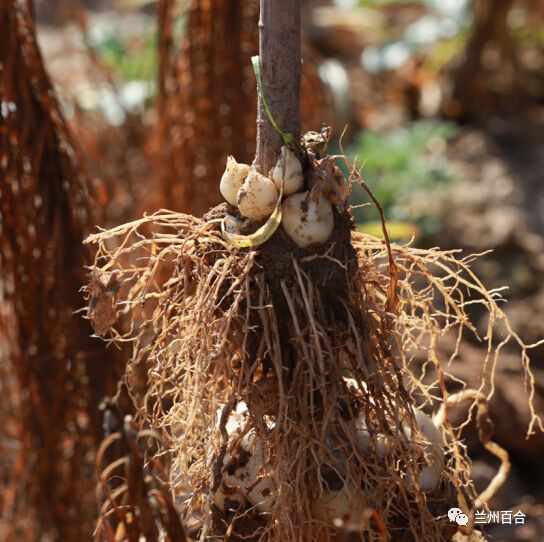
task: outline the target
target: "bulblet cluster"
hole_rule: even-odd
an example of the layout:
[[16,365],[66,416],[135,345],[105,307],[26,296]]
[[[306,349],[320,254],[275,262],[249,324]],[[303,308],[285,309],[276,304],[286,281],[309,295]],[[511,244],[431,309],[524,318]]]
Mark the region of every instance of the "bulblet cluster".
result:
[[[226,167],[220,182],[220,192],[228,203],[238,208],[240,215],[250,222],[262,222],[270,217],[278,205],[278,201],[281,197],[281,225],[286,233],[298,247],[306,249],[326,243],[332,234],[334,226],[333,204],[343,210],[348,193],[347,184],[332,157],[326,157],[318,161],[313,154],[308,153],[308,165],[305,169],[292,146],[283,145],[276,163],[267,176],[262,174],[253,166],[236,162],[232,156],[228,157]],[[229,214],[226,218],[229,233],[240,234],[246,223]]]

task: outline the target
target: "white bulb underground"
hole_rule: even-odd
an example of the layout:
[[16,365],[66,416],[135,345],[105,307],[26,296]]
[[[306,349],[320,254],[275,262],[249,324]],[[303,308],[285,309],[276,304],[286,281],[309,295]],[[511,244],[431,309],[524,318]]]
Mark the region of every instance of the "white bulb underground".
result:
[[307,248],[323,244],[329,239],[334,227],[334,218],[331,204],[323,197],[318,192],[314,193],[303,192],[289,196],[282,205],[282,226],[289,237],[301,248]]
[[[222,483],[213,495],[214,503],[220,508],[224,510],[227,505],[227,501],[240,507],[244,506],[246,502],[255,507],[259,512],[270,513],[275,503],[273,477],[270,467],[266,466],[268,454],[265,444],[257,438],[255,429],[251,429],[240,439],[240,447],[246,455],[245,460],[239,465],[235,465],[231,472],[223,475]],[[230,416],[226,425],[229,441],[236,439],[243,433],[248,421],[248,412],[246,403],[242,402],[237,405],[236,409]],[[232,458],[228,452],[224,459],[224,465],[229,464]]]
[[244,182],[238,193],[237,200],[237,204],[241,214],[245,217],[255,220],[262,220],[268,217],[274,211],[279,195],[277,189],[272,181],[255,170],[251,170]]
[[271,176],[279,192],[283,181],[283,191],[284,195],[288,196],[297,192],[302,188],[304,180],[303,176],[301,163],[295,153],[289,147],[281,146],[280,157],[272,171]]
[[238,163],[236,161],[231,155],[227,159],[226,168],[222,176],[220,183],[220,191],[222,195],[229,204],[236,206],[238,193],[250,171],[250,166],[246,164]]
[[[444,452],[442,448],[442,435],[440,430],[429,416],[419,409],[414,407],[414,415],[415,421],[421,432],[424,437],[428,442],[424,444],[424,451],[427,457],[425,463],[421,468],[418,474],[418,481],[422,490],[426,492],[430,492],[436,489],[440,481],[441,474],[444,469]],[[412,436],[411,428],[408,425],[404,424],[404,430],[409,440]],[[405,479],[409,485],[412,481],[412,477],[409,473]]]

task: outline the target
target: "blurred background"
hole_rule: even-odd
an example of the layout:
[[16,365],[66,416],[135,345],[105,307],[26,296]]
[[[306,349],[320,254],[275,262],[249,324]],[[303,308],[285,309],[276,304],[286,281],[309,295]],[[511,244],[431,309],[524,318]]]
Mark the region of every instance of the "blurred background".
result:
[[[86,281],[78,272],[58,285],[50,275],[90,262],[91,254],[80,254],[79,241],[97,225],[108,228],[163,207],[199,215],[220,201],[218,185],[227,154],[249,163],[254,154],[256,89],[249,57],[257,53],[258,0],[37,0],[27,14],[21,0],[6,1],[0,21],[4,69],[0,120],[27,143],[26,151],[14,150],[7,130],[0,141],[2,183],[2,293],[0,297],[0,413],[4,418],[0,432],[0,540],[90,540],[95,516],[93,473],[94,451],[102,433],[97,409],[103,395],[113,394],[124,361],[94,340],[85,347],[71,340],[72,312],[83,304],[73,293]],[[544,6],[541,0],[303,0],[303,49],[302,114],[304,130],[320,130],[322,121],[333,127],[332,151],[359,157],[365,179],[384,208],[392,238],[424,247],[461,248],[464,254],[491,251],[473,264],[488,289],[506,286],[504,307],[521,339],[530,344],[544,337]],[[497,441],[509,451],[513,465],[509,480],[489,506],[494,510],[524,511],[525,525],[487,525],[488,539],[503,542],[542,542],[544,535],[544,437],[541,432],[525,439],[530,416],[519,351],[502,351],[491,409]],[[479,378],[485,345],[467,336],[460,345],[460,359],[449,370],[469,382]],[[479,445],[476,433],[468,427],[465,442],[474,457],[473,475],[480,490],[495,476],[496,462]],[[535,406],[544,415],[544,345],[530,351],[537,391]],[[378,213],[369,205],[355,210],[359,230],[381,236]],[[59,166],[44,170],[36,149],[50,137],[64,145],[51,144]],[[369,203],[357,186],[352,196],[354,206]],[[17,189],[7,185],[10,176],[30,179]],[[46,341],[51,332],[66,338],[61,346]],[[444,356],[454,347],[456,338],[445,336]],[[63,397],[68,391],[86,399],[74,404]],[[18,100],[36,114],[24,120]],[[26,197],[30,207],[17,208],[15,195]],[[55,488],[63,477],[73,483],[68,490]],[[32,43],[32,18],[36,22],[38,44]],[[475,307],[474,318],[483,330],[486,324]],[[51,355],[60,361],[57,366],[47,365]],[[56,95],[58,112],[49,100]],[[90,328],[77,331],[90,336]]]

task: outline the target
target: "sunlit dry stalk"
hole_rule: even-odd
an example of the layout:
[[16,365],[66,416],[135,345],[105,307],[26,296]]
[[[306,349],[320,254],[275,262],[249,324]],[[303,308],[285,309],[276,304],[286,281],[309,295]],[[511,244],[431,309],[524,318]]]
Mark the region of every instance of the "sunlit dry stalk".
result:
[[10,440],[14,458],[7,473],[2,471],[0,540],[85,540],[92,528],[95,511],[93,495],[93,448],[100,437],[101,425],[98,404],[108,390],[115,367],[100,342],[90,338],[92,330],[82,318],[73,314],[83,303],[78,291],[84,281],[84,266],[90,254],[81,247],[81,239],[92,222],[88,184],[80,169],[77,153],[60,111],[37,45],[31,5],[24,0],[7,0],[0,5],[0,227],[0,343],[2,377],[8,373],[9,389],[2,389],[2,410],[7,395],[17,407],[17,414],[2,411],[2,447]]

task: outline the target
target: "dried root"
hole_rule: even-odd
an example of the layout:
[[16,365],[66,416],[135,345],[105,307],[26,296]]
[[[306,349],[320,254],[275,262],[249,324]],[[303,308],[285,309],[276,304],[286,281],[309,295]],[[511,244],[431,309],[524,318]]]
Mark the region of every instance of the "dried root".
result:
[[[470,258],[457,258],[457,253],[390,245],[379,239],[350,231],[350,214],[335,211],[335,233],[328,243],[308,253],[296,248],[281,229],[257,250],[235,250],[220,233],[220,222],[226,212],[218,208],[204,219],[163,211],[88,238],[97,248],[89,316],[98,328],[112,326],[105,341],[131,344],[133,353],[126,378],[138,413],[135,419],[139,428],[151,427],[161,435],[156,457],[167,456],[171,462],[168,483],[182,521],[193,526],[189,535],[195,539],[286,541],[364,540],[369,541],[449,540],[458,527],[447,519],[448,508],[458,505],[467,514],[495,491],[500,480],[479,498],[470,479],[470,461],[459,437],[461,428],[451,426],[447,409],[466,399],[477,405],[482,442],[494,453],[502,452],[491,442],[485,404],[493,392],[493,375],[500,351],[510,340],[520,345],[531,397],[535,389],[527,359],[527,348],[510,328],[498,304],[499,292],[488,292],[470,270]],[[468,305],[478,302],[489,312],[488,352],[483,364],[480,389],[448,397],[446,362],[437,355],[440,335],[456,329],[460,342],[464,330],[476,331],[467,314]],[[493,352],[493,332],[501,322],[506,336]],[[426,352],[423,374],[413,358]],[[432,383],[423,380],[431,365],[437,377]],[[533,409],[530,431],[540,421]],[[470,523],[462,532],[471,533]]]
[[[118,540],[138,540],[142,534],[146,541],[183,542],[187,540],[167,485],[160,479],[165,469],[157,455],[160,440],[156,434],[151,431],[137,431],[130,416],[126,416],[122,422],[118,421],[117,431],[113,432],[106,437],[100,447],[97,460],[99,485],[98,490],[99,499],[103,502],[99,521],[95,533],[95,539]],[[109,419],[115,418],[115,414],[110,414]]]

